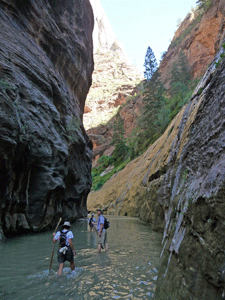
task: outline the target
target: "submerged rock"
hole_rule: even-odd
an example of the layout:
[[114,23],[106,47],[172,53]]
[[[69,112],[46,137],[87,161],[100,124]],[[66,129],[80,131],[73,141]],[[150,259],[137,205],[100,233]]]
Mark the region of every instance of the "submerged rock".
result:
[[0,104],[0,217],[4,234],[9,235],[54,227],[60,216],[71,221],[87,215],[86,204],[86,199],[91,187],[91,166],[92,144],[84,129],[82,120],[85,100],[90,86],[93,67],[92,43],[93,15],[92,9],[88,0],[49,1],[11,0],[3,0],[0,4]]

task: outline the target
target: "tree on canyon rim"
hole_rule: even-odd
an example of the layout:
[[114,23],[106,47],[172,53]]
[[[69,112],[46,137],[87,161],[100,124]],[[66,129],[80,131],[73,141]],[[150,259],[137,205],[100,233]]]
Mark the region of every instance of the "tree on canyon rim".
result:
[[157,63],[153,50],[152,51],[151,47],[148,47],[147,50],[145,57],[144,68],[145,66],[144,76],[148,82],[151,79],[154,73],[157,69],[158,66]]
[[141,129],[144,140],[149,140],[149,143],[153,142],[157,138],[158,138],[161,133],[161,129],[158,123],[158,115],[163,105],[165,100],[163,95],[164,93],[164,88],[162,84],[160,74],[157,70],[153,75],[149,81],[145,81],[144,85],[143,102],[144,105],[141,111],[141,117],[139,121],[139,125]]
[[119,113],[117,113],[114,125],[114,132],[111,144],[116,146],[115,147],[113,154],[113,158],[116,163],[118,163],[126,156],[128,149],[128,148],[126,145],[126,140],[124,137],[125,131],[124,126],[124,122],[122,118]]

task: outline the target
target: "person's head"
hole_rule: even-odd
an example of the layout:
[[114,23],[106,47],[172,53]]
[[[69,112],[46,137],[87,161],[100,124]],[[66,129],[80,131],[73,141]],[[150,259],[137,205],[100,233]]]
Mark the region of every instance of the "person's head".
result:
[[102,213],[103,215],[103,213],[102,209],[97,209],[97,214],[99,217]]
[[66,220],[62,226],[62,229],[68,229],[66,230],[70,229],[71,225],[70,226],[70,222],[67,221]]
[[93,214],[92,212],[91,217],[94,217],[94,213]]

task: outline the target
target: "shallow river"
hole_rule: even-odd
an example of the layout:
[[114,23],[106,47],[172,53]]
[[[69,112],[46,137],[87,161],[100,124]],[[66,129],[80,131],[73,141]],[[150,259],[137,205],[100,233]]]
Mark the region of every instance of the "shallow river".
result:
[[95,232],[90,232],[88,226],[87,220],[79,220],[71,228],[75,237],[73,241],[77,254],[75,258],[75,271],[71,272],[67,261],[64,265],[64,273],[61,277],[56,275],[58,267],[57,256],[57,245],[55,245],[54,257],[52,266],[52,270],[49,275],[49,265],[53,247],[52,240],[52,232],[47,232],[35,235],[28,235],[20,237],[12,238],[0,243],[0,262],[1,266],[0,279],[0,300],[51,299],[69,300],[86,299],[152,299],[154,292],[161,246],[161,235],[153,231],[150,226],[146,225],[137,218],[119,217],[109,216],[110,226],[108,230],[108,237],[109,253],[103,250],[101,254],[97,253],[97,237]]

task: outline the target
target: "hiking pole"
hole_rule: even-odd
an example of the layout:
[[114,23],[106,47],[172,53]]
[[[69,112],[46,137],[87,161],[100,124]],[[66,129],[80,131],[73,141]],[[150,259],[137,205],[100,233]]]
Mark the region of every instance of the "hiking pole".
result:
[[[53,246],[51,258],[49,268],[49,274],[51,269],[52,263],[54,252],[55,243],[53,243]],[[60,218],[58,223],[55,229],[54,233],[56,233],[58,227],[62,219],[63,218]]]

